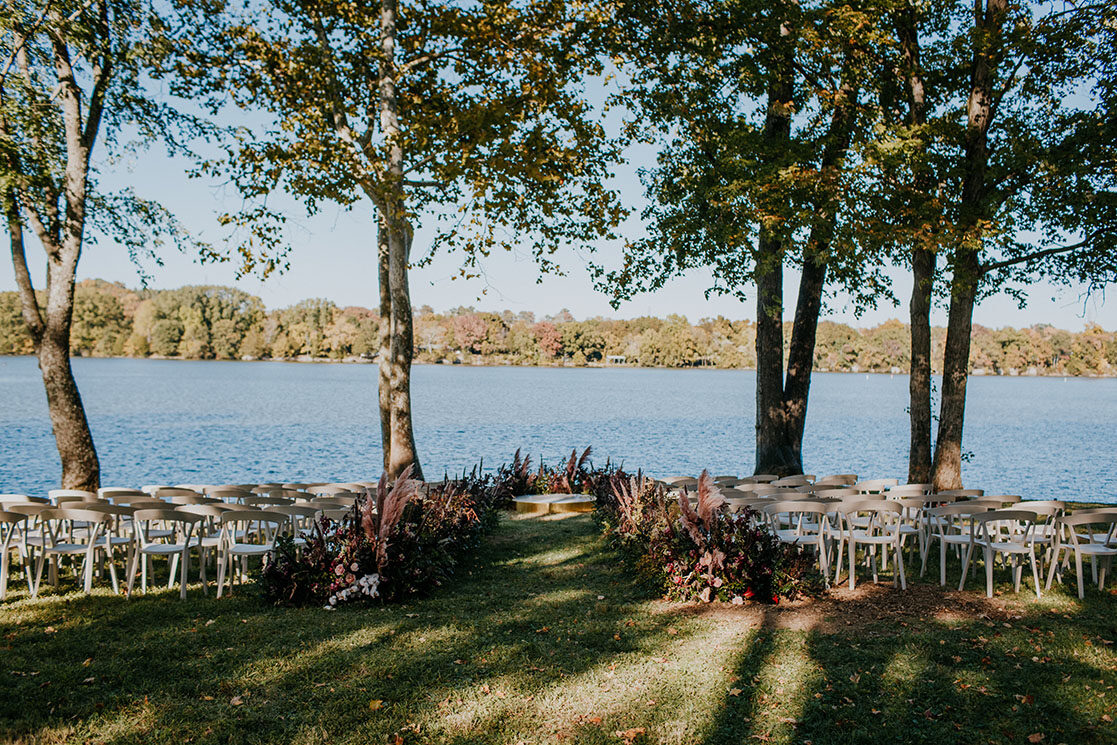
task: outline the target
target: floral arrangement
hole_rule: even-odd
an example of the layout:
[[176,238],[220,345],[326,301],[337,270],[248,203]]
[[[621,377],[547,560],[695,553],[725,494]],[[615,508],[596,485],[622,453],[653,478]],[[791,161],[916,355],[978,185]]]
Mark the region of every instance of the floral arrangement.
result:
[[642,476],[628,477],[616,473],[611,480],[609,494],[599,495],[595,515],[607,539],[670,600],[709,602],[715,599],[739,604],[748,601],[778,603],[781,597],[793,598],[800,594],[813,591],[818,582],[811,572],[812,563],[803,560],[796,549],[782,546],[755,512],[747,509],[734,514],[724,510],[725,500],[706,471],[699,477],[696,505],[692,506],[686,490],[671,500],[664,486]]
[[619,468],[614,466],[607,460],[603,468],[595,468],[591,460],[592,447],[586,447],[580,456],[575,448],[569,456],[554,467],[541,462],[537,470],[531,470],[531,455],[522,456],[519,449],[515,452],[512,462],[498,467],[494,479],[494,484],[502,500],[509,503],[513,497],[531,494],[589,494],[598,495],[609,490],[611,477],[624,472]]
[[447,581],[484,532],[493,526],[497,515],[491,478],[461,477],[432,488],[409,478],[409,471],[390,485],[382,476],[374,495],[360,498],[346,518],[336,522],[323,517],[299,545],[289,536],[281,537],[265,563],[260,581],[265,597],[278,604],[299,605],[320,604],[330,608],[358,601],[391,601],[428,592]]

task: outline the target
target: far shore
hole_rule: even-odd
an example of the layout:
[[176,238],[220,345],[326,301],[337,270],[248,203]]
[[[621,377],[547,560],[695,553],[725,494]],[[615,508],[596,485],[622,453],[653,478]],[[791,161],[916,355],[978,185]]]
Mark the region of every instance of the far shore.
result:
[[[561,363],[519,364],[503,361],[475,360],[414,360],[413,366],[513,367],[518,368],[622,369],[697,371],[755,371],[755,367],[719,367],[712,365],[701,365],[678,367],[656,366],[645,366],[628,363],[589,362],[583,365]],[[378,364],[376,358],[349,357],[341,358],[300,356],[288,358],[196,359],[173,356],[151,355],[147,357],[107,356],[79,356],[71,358],[76,360],[95,359],[174,361],[179,362],[220,362],[229,363],[252,362],[308,364]],[[970,377],[1038,378],[1061,379],[1073,378],[1084,380],[1117,378],[1117,375],[1073,375],[1065,373],[983,371],[979,369],[970,372]],[[838,370],[814,369],[814,374],[872,375],[885,376],[908,375],[907,370]],[[0,359],[9,358],[34,357],[34,355],[0,355]],[[941,376],[941,371],[934,371],[934,376]]]

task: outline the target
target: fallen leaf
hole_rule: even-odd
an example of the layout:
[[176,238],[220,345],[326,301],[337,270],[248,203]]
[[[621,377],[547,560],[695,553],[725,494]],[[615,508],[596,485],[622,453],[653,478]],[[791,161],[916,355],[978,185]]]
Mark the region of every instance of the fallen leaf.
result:
[[370,711],[377,711],[382,707],[383,701],[379,699],[372,699],[369,703],[368,707]]
[[243,698],[240,696],[234,696],[230,701],[231,706],[239,706],[243,704]]
[[91,665],[93,661],[93,660],[92,656],[83,661],[82,665],[83,667],[87,667]]
[[637,727],[622,731],[616,731],[614,734],[623,740],[626,745],[633,745],[637,738],[647,733],[644,727]]
[[727,690],[730,696],[739,697],[743,690],[739,688],[731,688]]
[[1039,743],[1045,739],[1045,735],[1042,733],[1033,733],[1027,738],[1030,743]]

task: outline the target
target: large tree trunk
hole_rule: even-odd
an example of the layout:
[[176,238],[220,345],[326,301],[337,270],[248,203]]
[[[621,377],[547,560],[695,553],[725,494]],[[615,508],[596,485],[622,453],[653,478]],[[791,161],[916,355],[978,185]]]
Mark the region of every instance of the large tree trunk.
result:
[[780,476],[803,471],[787,444],[783,399],[782,263],[782,247],[779,240],[767,234],[762,234],[758,242],[759,259],[756,277],[757,290],[756,375],[756,473],[772,473]]
[[932,462],[931,433],[932,429],[931,406],[931,382],[932,378],[930,314],[936,258],[934,251],[916,247],[912,254],[913,286],[909,307],[911,342],[911,357],[909,383],[910,442],[908,483],[929,483],[931,478]]
[[383,461],[383,470],[387,472],[390,464],[391,432],[391,292],[389,272],[389,247],[388,230],[382,217],[378,215],[378,282],[379,286],[378,367],[378,395]]
[[[772,473],[782,475],[802,472],[802,466],[793,450],[788,447],[783,394],[783,246],[779,237],[762,225],[757,245],[755,279],[757,287],[756,380],[756,442],[755,473]],[[785,51],[778,61],[767,95],[768,104],[764,132],[766,150],[764,157],[773,161],[782,157],[790,137],[793,78],[790,56],[793,46],[788,38],[780,38]]]
[[[802,448],[817,332],[822,306],[822,296],[827,275],[828,253],[835,229],[837,204],[832,194],[829,199],[816,204],[816,210],[821,218],[812,229],[805,249],[794,322],[789,348],[787,373],[784,389],[785,432],[788,447],[802,471]],[[849,82],[847,69],[832,117],[820,165],[820,173],[824,181],[834,182],[850,145],[855,121],[856,92]]]
[[381,126],[388,149],[388,166],[383,192],[382,219],[388,233],[388,280],[390,300],[389,387],[389,418],[386,473],[391,480],[397,478],[410,466],[412,478],[423,478],[414,443],[410,394],[410,378],[413,355],[413,337],[412,314],[407,277],[412,231],[406,217],[403,182],[404,160],[398,114],[396,52],[398,9],[396,0],[382,0],[380,7],[380,27],[382,56],[379,85],[379,110]]
[[390,423],[390,454],[387,472],[390,478],[395,479],[411,466],[411,478],[422,479],[422,471],[416,451],[413,430],[410,391],[410,380],[413,357],[413,323],[407,274],[407,268],[411,242],[411,227],[401,220],[391,232],[390,241],[391,248],[389,270],[392,301],[390,359],[391,416]]
[[955,268],[955,279],[953,283],[943,370],[943,382],[939,426],[934,456],[933,484],[936,491],[962,488],[961,470],[962,456],[962,438],[972,325],[976,283],[970,271],[976,269],[976,256],[971,254],[967,269]]
[[[909,386],[910,441],[908,483],[928,483],[932,475],[931,361],[930,313],[937,256],[931,248],[916,245],[911,252],[913,287],[909,305],[911,344]],[[900,42],[909,108],[909,125],[918,129],[926,124],[926,94],[921,62],[918,15],[914,4],[910,3],[899,10],[896,20],[897,34]],[[919,162],[915,176],[917,194],[928,197],[934,186],[934,179],[923,164]]]
[[72,373],[69,352],[69,329],[60,330],[49,326],[35,349],[44,383],[52,427],[62,466],[62,488],[96,491],[100,484],[99,462],[79,391]]
[[62,474],[61,488],[96,491],[100,484],[99,462],[81,398],[71,369],[69,343],[74,297],[74,276],[80,249],[80,237],[72,238],[67,245],[48,248],[47,306],[45,316],[40,309],[27,265],[22,225],[14,195],[10,193],[5,197],[5,209],[14,272],[21,303],[22,316],[32,341],[44,384],[53,433],[60,458]]
[[959,225],[954,237],[951,303],[944,360],[943,387],[939,426],[935,449],[933,480],[936,490],[961,488],[962,437],[973,311],[982,274],[980,251],[987,199],[988,133],[993,112],[993,86],[996,54],[1006,13],[1006,0],[987,0],[985,8],[979,0],[974,7],[975,45],[971,68],[971,91],[967,104],[967,126],[964,159],[965,168],[959,210]]

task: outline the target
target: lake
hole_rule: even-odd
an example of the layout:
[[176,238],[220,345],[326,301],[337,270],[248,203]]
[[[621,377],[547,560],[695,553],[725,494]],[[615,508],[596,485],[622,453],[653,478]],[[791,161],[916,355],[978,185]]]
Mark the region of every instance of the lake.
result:
[[[366,480],[378,477],[380,460],[376,366],[356,364],[78,359],[73,362],[101,460],[103,484],[129,486],[151,483]],[[755,394],[753,371],[607,368],[525,368],[428,365],[413,369],[413,400],[417,446],[428,479],[459,471],[483,459],[488,469],[509,460],[516,449],[552,461],[591,444],[598,464],[607,459],[660,476],[697,474],[705,467],[718,474],[752,473]],[[1117,379],[1094,379],[972,377],[963,446],[973,454],[963,471],[965,486],[1034,498],[1117,502],[1114,443],[1117,432]],[[856,472],[863,477],[905,477],[908,441],[906,375],[816,374],[813,379],[803,462],[810,473]],[[39,371],[32,357],[0,357],[0,492],[40,494],[58,485],[60,472]]]

